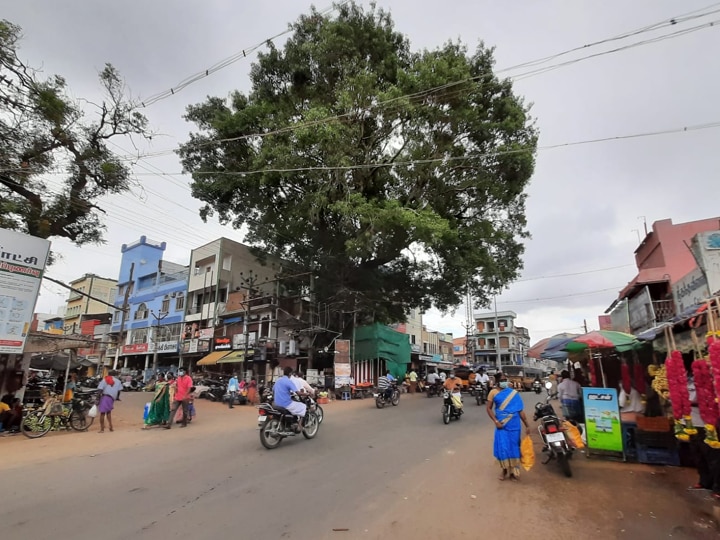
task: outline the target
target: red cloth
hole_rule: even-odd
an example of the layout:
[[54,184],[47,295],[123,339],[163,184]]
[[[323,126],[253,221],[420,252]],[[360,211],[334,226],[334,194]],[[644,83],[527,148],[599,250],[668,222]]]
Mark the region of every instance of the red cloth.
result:
[[193,379],[188,375],[184,375],[177,378],[176,386],[176,390],[174,398],[175,401],[182,401],[186,399],[190,393],[190,389],[193,385]]
[[104,379],[107,385],[113,386],[115,383],[115,379],[113,376],[107,375],[109,376],[105,376]]

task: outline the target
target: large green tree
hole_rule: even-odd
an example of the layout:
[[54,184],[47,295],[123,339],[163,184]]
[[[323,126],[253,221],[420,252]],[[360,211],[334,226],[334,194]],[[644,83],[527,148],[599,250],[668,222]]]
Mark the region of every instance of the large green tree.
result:
[[[117,157],[107,146],[111,139],[131,135],[148,136],[146,119],[125,95],[124,84],[115,68],[107,64],[98,76],[107,98],[99,104],[77,101],[68,96],[65,79],[58,76],[45,78],[36,70],[26,64],[18,55],[19,27],[5,20],[0,20],[0,227],[21,231],[41,238],[64,237],[79,245],[101,241],[104,228],[98,198],[128,190],[131,176],[130,164]],[[85,109],[97,109],[90,119],[85,118]]]
[[386,11],[349,4],[339,7],[332,18],[313,11],[293,24],[294,34],[280,50],[271,43],[251,69],[252,89],[247,95],[236,90],[226,99],[215,97],[187,109],[186,118],[199,128],[179,150],[185,171],[191,172],[193,196],[205,202],[203,217],[216,212],[223,221],[248,228],[250,241],[258,247],[316,270],[318,300],[355,306],[378,321],[403,320],[408,307],[447,309],[461,302],[469,284],[480,304],[518,275],[526,230],[524,190],[533,172],[537,135],[523,101],[513,93],[512,84],[493,75],[493,53],[481,43],[471,55],[461,43],[449,42],[436,50],[413,51]]

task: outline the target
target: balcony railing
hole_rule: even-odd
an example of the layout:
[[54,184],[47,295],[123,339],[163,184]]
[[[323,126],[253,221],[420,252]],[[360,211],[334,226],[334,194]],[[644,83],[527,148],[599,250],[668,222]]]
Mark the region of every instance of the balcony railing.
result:
[[667,321],[676,315],[676,310],[675,305],[673,300],[653,300],[652,303],[656,321],[661,322]]

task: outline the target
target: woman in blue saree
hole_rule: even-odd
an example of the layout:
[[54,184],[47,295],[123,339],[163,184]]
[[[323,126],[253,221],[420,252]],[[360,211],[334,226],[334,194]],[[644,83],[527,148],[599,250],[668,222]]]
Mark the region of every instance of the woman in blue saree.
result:
[[524,404],[519,393],[510,386],[506,376],[501,374],[498,379],[498,385],[489,393],[487,405],[487,413],[496,426],[494,441],[494,456],[502,468],[502,474],[499,480],[505,480],[509,473],[510,479],[515,480],[519,478],[521,450],[520,452],[522,429],[524,423],[527,434],[531,433],[524,410]]

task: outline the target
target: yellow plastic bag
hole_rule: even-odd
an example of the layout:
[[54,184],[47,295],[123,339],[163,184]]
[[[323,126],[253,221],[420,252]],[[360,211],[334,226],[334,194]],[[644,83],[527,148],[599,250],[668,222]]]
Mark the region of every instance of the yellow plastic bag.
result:
[[532,440],[530,436],[525,436],[521,443],[521,464],[523,468],[527,471],[531,469],[535,462],[535,455]]
[[583,441],[582,436],[577,426],[576,426],[567,420],[563,422],[563,427],[571,444],[574,448],[579,449],[584,448],[585,445]]

